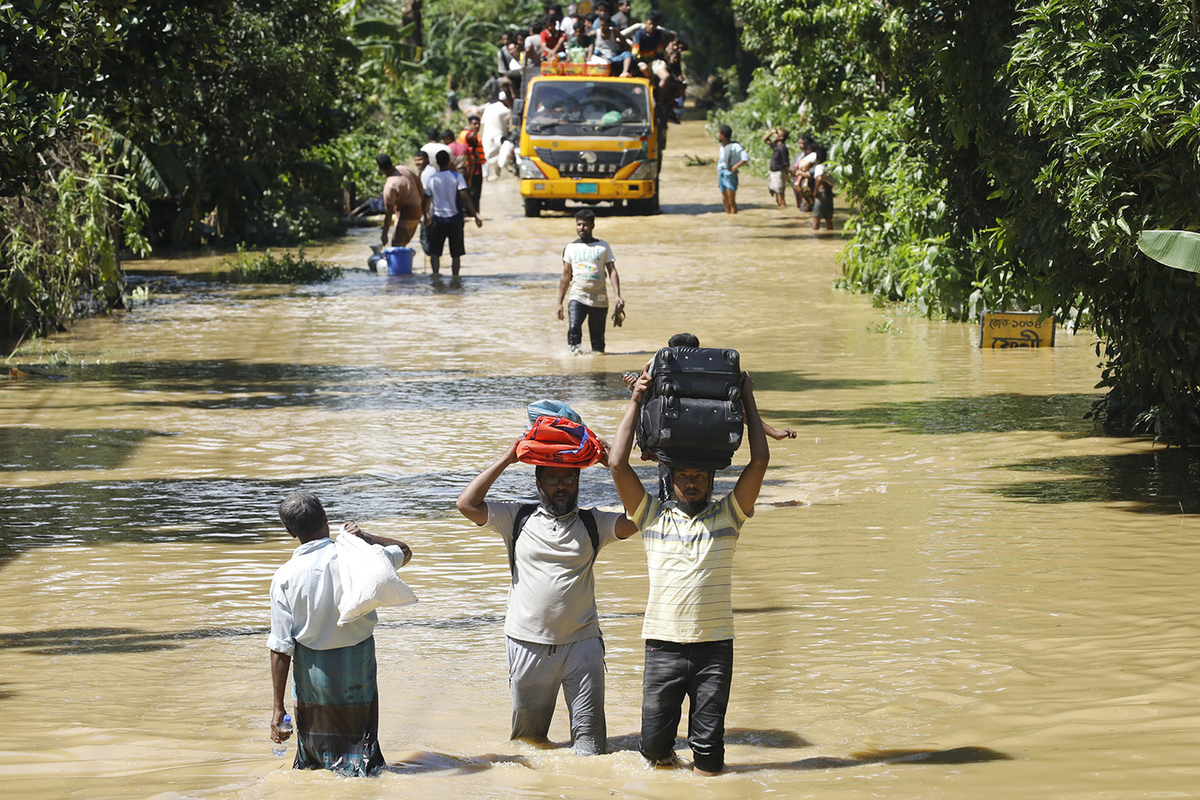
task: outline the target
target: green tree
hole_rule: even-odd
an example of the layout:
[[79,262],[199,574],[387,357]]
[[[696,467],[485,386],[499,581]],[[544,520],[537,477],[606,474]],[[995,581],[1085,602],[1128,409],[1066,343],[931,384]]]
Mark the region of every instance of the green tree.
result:
[[1013,46],[1010,74],[1015,84],[1012,108],[1015,122],[1030,144],[1020,160],[1010,158],[1003,192],[1011,208],[990,241],[998,262],[1025,276],[1047,308],[1083,307],[1101,341],[1098,350],[1105,358],[1100,385],[1109,391],[1096,410],[1112,429],[1150,432],[1179,444],[1200,441],[1200,293],[1195,276],[1161,267],[1136,250],[1137,233],[1144,228],[1200,229],[1200,206],[1195,189],[1200,172],[1200,50],[1195,11],[1190,2],[1046,0],[1030,6],[1020,20],[1020,33]]
[[860,209],[845,253],[846,283],[959,319],[986,307],[1030,307],[1093,326],[1105,361],[1100,386],[1109,390],[1095,410],[1113,430],[1148,431],[1182,444],[1200,438],[1197,388],[1200,383],[1200,307],[1195,276],[1166,272],[1135,251],[1136,235],[1141,228],[1200,228],[1195,190],[1200,140],[1200,39],[1191,0],[1050,0],[1016,3],[813,0],[782,6],[772,0],[738,0],[737,9],[746,23],[746,44],[761,51],[786,104],[798,102],[803,117],[834,142],[835,172]]
[[77,105],[78,93],[92,81],[102,53],[110,42],[111,32],[105,21],[105,12],[112,7],[108,3],[14,2],[0,4],[0,196],[15,196],[39,184],[45,175],[44,156],[59,143],[73,138],[86,115]]

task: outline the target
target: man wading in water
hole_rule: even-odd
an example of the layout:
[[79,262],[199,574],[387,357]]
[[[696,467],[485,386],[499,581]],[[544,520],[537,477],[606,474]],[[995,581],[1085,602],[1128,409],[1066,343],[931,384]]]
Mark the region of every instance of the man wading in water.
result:
[[640,751],[653,765],[675,765],[674,744],[684,697],[689,699],[688,741],[693,753],[695,772],[712,776],[724,770],[724,723],[730,692],[733,659],[732,564],[740,529],[753,512],[769,462],[768,442],[755,402],[751,377],[743,372],[742,398],[751,459],[740,475],[732,493],[712,503],[713,469],[673,465],[670,475],[676,500],[662,500],[647,493],[629,463],[640,403],[652,380],[647,369],[634,384],[632,397],[615,436],[609,467],[626,513],[641,532],[648,562],[650,589],[644,621],[645,657]]
[[608,307],[606,284],[611,280],[615,297],[614,325],[619,325],[623,317],[624,302],[620,293],[620,282],[611,247],[606,241],[593,238],[595,215],[589,208],[576,212],[575,219],[578,238],[565,247],[562,256],[562,267],[558,296],[557,319],[564,319],[563,301],[568,299],[568,347],[572,353],[580,353],[583,321],[587,320],[592,353],[605,353],[605,330]]
[[536,483],[541,502],[537,506],[485,501],[486,493],[507,467],[517,462],[515,442],[500,458],[476,477],[460,495],[455,506],[467,519],[501,533],[510,554],[511,580],[505,626],[513,709],[511,738],[545,743],[561,686],[568,707],[573,748],[580,756],[607,753],[607,736],[604,709],[604,649],[595,601],[593,567],[598,549],[614,541],[630,537],[637,529],[623,514],[577,508],[579,468],[536,466]]
[[469,209],[477,227],[482,227],[482,222],[467,190],[467,186],[461,175],[451,168],[449,152],[437,152],[436,157],[439,170],[427,179],[425,185],[424,220],[426,224],[431,272],[436,276],[440,274],[440,259],[447,239],[450,247],[452,276],[459,276],[462,256],[465,252],[463,232],[464,221],[460,206]]
[[405,166],[395,167],[387,154],[379,154],[376,159],[378,170],[386,178],[382,194],[386,217],[383,224],[381,240],[384,245],[388,244],[390,228],[395,220],[395,227],[391,239],[391,247],[406,247],[413,237],[422,219],[423,194],[422,184],[417,174]]
[[[292,731],[280,729],[285,713],[284,699],[290,665],[294,662],[295,728],[298,740],[294,769],[328,769],[350,776],[367,776],[387,766],[377,741],[379,712],[373,632],[378,617],[373,610],[344,625],[338,625],[341,587],[335,542],[331,539],[327,516],[316,494],[296,491],[284,500],[278,513],[288,533],[300,542],[289,561],[276,572],[270,588],[271,630],[268,640],[274,698],[270,738],[279,744],[289,738]],[[411,550],[401,541],[363,533],[354,523],[347,523],[343,530],[372,544],[381,545],[397,568],[411,559]]]

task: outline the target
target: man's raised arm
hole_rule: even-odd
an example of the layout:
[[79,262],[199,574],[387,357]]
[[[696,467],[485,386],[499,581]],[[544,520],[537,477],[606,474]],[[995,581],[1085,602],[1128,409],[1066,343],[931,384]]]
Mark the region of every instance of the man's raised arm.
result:
[[627,515],[631,518],[641,504],[646,494],[645,490],[629,462],[632,450],[635,426],[642,398],[648,389],[651,378],[648,370],[644,370],[632,387],[633,393],[626,410],[615,435],[608,464],[614,483]]
[[456,508],[467,518],[478,525],[484,525],[488,519],[486,496],[491,487],[506,468],[517,461],[515,441],[500,458],[482,472],[465,488],[456,501]]
[[744,513],[748,514],[752,512],[763,482],[769,462],[769,449],[766,434],[758,411],[753,393],[753,382],[748,372],[743,373],[742,398],[745,411],[746,432],[749,438],[750,452],[750,460],[740,475],[733,492],[735,498]]

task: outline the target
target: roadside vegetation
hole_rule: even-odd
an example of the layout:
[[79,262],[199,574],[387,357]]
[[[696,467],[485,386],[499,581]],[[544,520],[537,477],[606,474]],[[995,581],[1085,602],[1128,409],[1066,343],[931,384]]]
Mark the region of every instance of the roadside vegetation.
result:
[[[120,259],[158,249],[219,245],[287,245],[339,232],[343,215],[356,194],[375,192],[377,152],[412,153],[424,140],[425,126],[455,122],[444,115],[446,78],[424,66],[421,23],[404,15],[421,9],[422,3],[308,0],[208,0],[131,4],[107,0],[79,3],[49,1],[0,5],[0,290],[0,341],[7,346],[61,328],[82,313],[127,306]],[[426,24],[438,24],[437,2],[427,2]]]
[[951,319],[972,319],[984,309],[1033,309],[1096,332],[1105,393],[1092,412],[1114,432],[1149,433],[1175,444],[1200,443],[1200,288],[1194,275],[1166,269],[1141,254],[1135,245],[1141,229],[1200,229],[1200,207],[1195,190],[1200,164],[1200,26],[1191,0],[1043,0],[1036,2],[814,0],[783,6],[773,0],[735,0],[746,46],[764,60],[744,103],[723,116],[748,143],[771,122],[812,132],[829,144],[841,192],[856,207],[843,257],[845,286]]
[[300,245],[295,252],[285,251],[277,257],[270,248],[261,253],[250,251],[243,246],[239,246],[237,252],[223,260],[223,269],[218,268],[213,272],[218,279],[235,283],[254,284],[304,284],[329,282],[341,276],[342,271],[340,267],[307,257],[305,245]]

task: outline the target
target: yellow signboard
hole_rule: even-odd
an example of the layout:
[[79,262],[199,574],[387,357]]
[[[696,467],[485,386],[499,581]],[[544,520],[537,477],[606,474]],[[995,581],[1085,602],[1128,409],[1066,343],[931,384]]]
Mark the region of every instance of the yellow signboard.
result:
[[1036,312],[985,312],[981,317],[980,338],[980,347],[986,349],[1054,347],[1055,323],[1053,315],[1039,320],[1040,315]]

